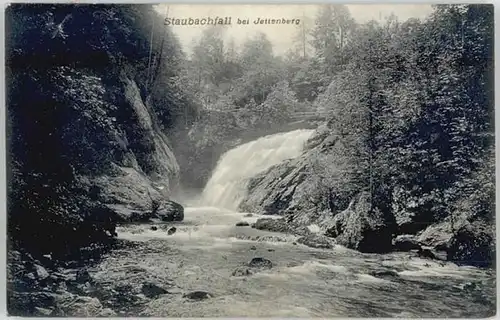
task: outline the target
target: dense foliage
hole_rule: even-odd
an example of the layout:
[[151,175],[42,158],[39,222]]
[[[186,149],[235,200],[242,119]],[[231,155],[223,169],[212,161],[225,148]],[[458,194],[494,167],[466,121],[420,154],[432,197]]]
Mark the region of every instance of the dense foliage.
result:
[[[202,77],[202,87],[212,94],[208,100],[202,89],[197,92],[203,106],[233,115],[237,120],[236,125],[248,130],[252,128],[279,127],[293,120],[293,114],[309,110],[326,119],[326,131],[320,135],[331,141],[307,152],[307,186],[300,186],[304,199],[300,206],[287,209],[330,213],[331,218],[346,210],[359,194],[369,195],[370,211],[383,214],[393,234],[417,234],[432,224],[443,223],[449,225],[453,238],[452,260],[491,261],[494,238],[493,221],[494,213],[493,35],[493,7],[488,5],[438,5],[425,21],[414,19],[400,21],[393,15],[382,21],[372,21],[362,24],[356,23],[345,5],[325,5],[320,7],[314,26],[305,32],[305,25],[298,29],[297,44],[285,57],[272,55],[272,47],[263,35],[247,41],[238,53],[225,54],[224,42],[212,33],[201,40],[216,43],[219,50],[208,51],[204,55],[217,54],[217,61],[231,61],[233,77],[223,77],[214,87],[213,77]],[[227,137],[218,126],[217,140],[223,142],[234,137],[234,129]],[[293,203],[288,199],[281,199],[276,189],[268,192],[279,201]],[[190,63],[201,62],[194,54]],[[197,67],[206,70],[202,63]]]
[[[87,5],[13,4],[8,7],[6,13],[7,39],[6,43],[7,97],[7,140],[9,159],[8,175],[9,182],[8,221],[11,244],[23,246],[37,254],[53,253],[62,256],[88,245],[108,242],[113,235],[116,215],[101,204],[100,191],[89,183],[89,177],[118,174],[113,166],[117,163],[132,167],[131,161],[147,174],[161,174],[151,153],[155,143],[150,133],[138,124],[136,108],[129,102],[138,99],[154,112],[149,113],[165,126],[173,126],[177,120],[183,120],[189,105],[176,83],[180,55],[179,46],[168,28],[162,25],[162,17],[149,5]],[[138,97],[131,91],[131,80],[138,85]]]

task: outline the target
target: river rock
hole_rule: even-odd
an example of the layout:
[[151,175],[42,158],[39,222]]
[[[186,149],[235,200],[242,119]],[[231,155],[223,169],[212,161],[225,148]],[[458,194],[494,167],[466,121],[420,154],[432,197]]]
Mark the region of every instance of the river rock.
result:
[[168,293],[169,292],[165,289],[153,283],[144,283],[142,286],[141,291],[144,295],[145,296],[149,298],[154,298],[160,295]]
[[161,219],[163,221],[183,221],[184,217],[184,208],[179,204],[173,201],[167,200],[169,201],[164,201],[163,205],[162,206],[156,213],[157,217]]
[[177,230],[177,228],[176,227],[172,227],[168,229],[167,234],[169,235],[173,235]]
[[422,258],[427,259],[437,259],[437,257],[433,251],[431,249],[427,248],[421,248],[417,251],[417,255]]
[[253,214],[252,213],[248,213],[243,216],[245,217],[253,217]]
[[187,298],[193,300],[203,300],[211,298],[213,296],[209,293],[204,291],[194,291],[183,295],[184,298]]
[[359,195],[355,199],[344,212],[340,213],[340,216],[334,218],[334,226],[326,231],[328,236],[335,235],[337,243],[344,246],[361,252],[374,253],[383,253],[392,251],[392,229],[390,225],[390,218],[376,208],[371,209],[370,196],[368,193],[364,192]]
[[286,223],[284,219],[283,219],[262,218],[257,220],[255,224],[255,228],[259,230],[265,230],[273,232],[277,232],[286,233],[290,232],[291,230],[287,223]]
[[265,258],[260,257],[256,257],[251,260],[248,265],[251,268],[266,269],[270,269],[273,267],[273,263],[269,260]]
[[8,293],[8,302],[7,304],[9,315],[22,316],[37,315],[35,308],[53,309],[56,303],[55,295],[51,293],[47,292],[20,292],[12,291]]
[[419,250],[421,247],[415,235],[398,235],[393,241],[393,245],[395,250],[398,251],[402,251],[404,252],[414,250]]
[[298,238],[297,241],[299,243],[313,248],[332,249],[334,246],[334,240],[329,238],[325,236],[314,234],[309,234],[309,235]]
[[91,282],[92,280],[92,279],[88,271],[84,269],[81,269],[80,271],[79,269],[76,275],[76,282],[81,283]]
[[399,275],[396,271],[392,270],[376,270],[376,271],[369,272],[372,276],[380,278],[392,278],[399,277]]
[[47,279],[50,275],[47,270],[43,267],[39,265],[35,264],[34,266],[35,268],[36,276],[38,280],[43,280]]
[[492,227],[482,222],[477,221],[459,228],[451,238],[447,252],[447,260],[460,264],[474,265],[480,267],[486,267],[491,266],[495,259],[495,241],[493,235]]
[[239,221],[241,222],[237,222],[236,225],[238,227],[242,227],[251,225],[247,222],[245,221]]
[[159,229],[155,226],[151,226],[150,229],[150,230],[155,231]]
[[448,247],[453,235],[451,225],[448,221],[444,221],[444,222],[433,224],[428,227],[417,235],[417,241],[422,245],[427,247],[431,247],[439,251],[447,251]]

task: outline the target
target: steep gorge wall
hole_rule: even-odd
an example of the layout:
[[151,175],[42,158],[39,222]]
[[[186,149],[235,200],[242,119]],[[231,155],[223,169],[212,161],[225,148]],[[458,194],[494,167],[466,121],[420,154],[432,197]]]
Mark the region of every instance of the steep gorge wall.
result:
[[[9,240],[11,245],[23,247],[37,254],[52,252],[63,256],[69,252],[94,243],[107,243],[114,233],[114,225],[119,218],[112,205],[120,204],[149,211],[152,198],[169,198],[178,185],[179,168],[169,140],[161,130],[156,112],[160,107],[168,110],[169,106],[159,106],[153,103],[153,88],[163,79],[150,77],[148,65],[149,53],[153,53],[152,62],[159,65],[162,61],[158,45],[150,52],[148,27],[157,16],[150,5],[31,5],[20,4],[9,6],[6,17],[8,29],[6,57],[7,95],[8,195]],[[169,92],[170,88],[166,87],[159,92]],[[55,241],[56,236],[66,241]]]

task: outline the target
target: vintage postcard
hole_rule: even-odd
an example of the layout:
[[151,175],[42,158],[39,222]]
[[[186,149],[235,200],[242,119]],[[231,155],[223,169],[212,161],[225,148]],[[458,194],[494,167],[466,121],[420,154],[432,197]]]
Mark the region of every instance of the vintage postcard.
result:
[[10,316],[67,317],[376,317],[415,318],[488,317],[496,315],[494,92],[494,9],[492,4],[390,5],[365,4],[265,5],[158,4],[12,3],[5,8],[6,123],[7,135],[7,308]]

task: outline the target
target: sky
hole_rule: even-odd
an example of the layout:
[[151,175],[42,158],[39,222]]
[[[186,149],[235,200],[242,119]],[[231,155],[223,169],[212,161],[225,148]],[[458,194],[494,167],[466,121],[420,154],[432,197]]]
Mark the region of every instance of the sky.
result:
[[[236,46],[240,46],[244,41],[260,32],[264,32],[273,44],[275,54],[284,54],[292,45],[294,38],[299,31],[301,25],[254,25],[253,21],[259,18],[279,19],[283,18],[288,19],[298,18],[304,21],[303,16],[313,25],[318,5],[288,5],[280,4],[268,5],[210,4],[192,4],[188,5],[174,4],[168,5],[157,5],[157,9],[164,17],[168,13],[168,17],[181,19],[186,18],[200,19],[210,17],[232,17],[232,24],[226,27],[225,35],[226,39],[234,38]],[[412,5],[400,4],[374,5],[370,4],[357,4],[355,5],[347,5],[353,17],[359,24],[373,19],[381,20],[393,13],[402,21],[412,18],[425,19],[432,11],[431,5],[417,4]],[[174,32],[178,37],[186,53],[190,54],[193,42],[199,38],[206,26],[172,26]],[[236,25],[237,18],[243,19],[249,18],[250,25]]]

